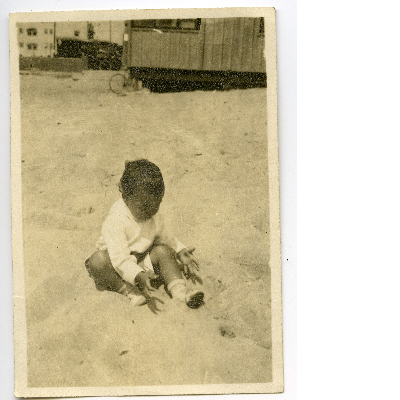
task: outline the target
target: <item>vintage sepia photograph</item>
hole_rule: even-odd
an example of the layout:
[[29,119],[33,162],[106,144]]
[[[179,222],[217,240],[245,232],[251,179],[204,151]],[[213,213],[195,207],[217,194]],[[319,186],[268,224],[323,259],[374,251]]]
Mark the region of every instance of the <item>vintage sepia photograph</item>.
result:
[[278,393],[283,391],[283,360],[277,114],[276,43],[275,12],[273,8],[228,8],[218,9],[132,10],[28,13],[10,14],[12,229],[14,297],[15,389],[16,397],[46,397],[254,393]]

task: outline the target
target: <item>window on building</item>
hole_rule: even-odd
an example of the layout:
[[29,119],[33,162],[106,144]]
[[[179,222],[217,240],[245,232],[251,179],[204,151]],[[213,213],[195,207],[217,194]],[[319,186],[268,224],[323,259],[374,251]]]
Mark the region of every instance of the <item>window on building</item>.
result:
[[150,29],[178,30],[183,30],[187,31],[194,30],[199,30],[201,23],[201,19],[163,19],[141,20],[131,20],[131,28]]
[[75,30],[74,33],[75,37],[79,37],[80,33],[80,31],[79,30]]
[[23,28],[19,28],[19,33],[23,33]]
[[48,33],[48,29],[46,28],[44,31],[45,35],[46,34]]
[[183,30],[199,30],[201,21],[200,19],[178,19],[177,22],[177,28]]
[[175,19],[163,19],[159,20],[154,20],[155,22],[154,21],[155,28],[164,29],[176,29],[177,27],[177,20]]
[[155,20],[132,20],[131,23],[131,27],[134,28],[155,28]]
[[22,49],[24,47],[24,43],[22,42],[20,42],[19,45]]
[[37,34],[37,29],[35,28],[31,28],[27,29],[27,34],[30,36],[36,36]]
[[29,43],[27,46],[28,49],[31,50],[36,50],[37,48],[37,44],[35,43]]
[[52,34],[53,33],[53,29],[50,29],[49,33]]

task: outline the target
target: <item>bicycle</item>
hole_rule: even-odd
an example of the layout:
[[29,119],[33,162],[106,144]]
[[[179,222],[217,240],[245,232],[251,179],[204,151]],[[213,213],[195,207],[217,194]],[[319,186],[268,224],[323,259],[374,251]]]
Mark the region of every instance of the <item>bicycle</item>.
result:
[[112,76],[109,81],[109,86],[111,91],[116,94],[121,96],[125,96],[126,92],[139,91],[142,87],[142,82],[137,79],[131,75],[128,68],[124,73],[118,73]]

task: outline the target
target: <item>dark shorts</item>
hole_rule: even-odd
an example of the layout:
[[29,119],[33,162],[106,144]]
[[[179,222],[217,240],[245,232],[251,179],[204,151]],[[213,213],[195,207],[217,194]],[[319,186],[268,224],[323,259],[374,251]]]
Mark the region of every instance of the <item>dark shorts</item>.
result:
[[[154,247],[152,244],[144,253],[131,252],[131,255],[135,255],[138,265],[139,263],[141,267],[146,269],[144,264],[151,264],[152,266],[152,270],[158,275],[161,273],[158,267],[153,265],[151,263],[150,257],[150,253]],[[89,262],[90,258],[89,256],[85,261],[85,266],[87,271],[89,275],[95,282],[97,286],[103,284],[101,277],[96,276],[98,275],[94,270],[92,274]],[[154,281],[154,286],[158,286],[162,282],[162,278],[160,277]],[[122,279],[115,269],[110,265],[110,268],[112,268],[112,271]],[[148,257],[147,262],[144,262],[147,256]]]

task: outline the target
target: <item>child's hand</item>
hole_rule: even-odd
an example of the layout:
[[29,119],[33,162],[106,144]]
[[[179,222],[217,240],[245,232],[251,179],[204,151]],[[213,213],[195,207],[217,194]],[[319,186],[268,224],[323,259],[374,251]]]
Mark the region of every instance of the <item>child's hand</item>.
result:
[[150,271],[143,271],[138,274],[135,279],[137,283],[137,285],[141,290],[146,298],[148,299],[151,297],[149,293],[155,290],[151,285],[151,280],[155,279],[159,276],[154,273],[155,272],[148,270]]
[[195,248],[191,248],[189,249],[184,249],[180,251],[177,255],[177,256],[179,260],[183,265],[184,273],[186,275],[193,275],[195,272],[195,270],[199,271],[200,269],[198,260],[194,257],[192,253],[195,251]]

